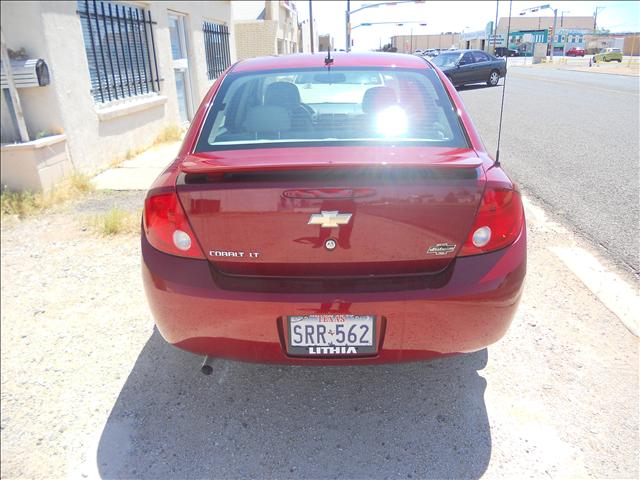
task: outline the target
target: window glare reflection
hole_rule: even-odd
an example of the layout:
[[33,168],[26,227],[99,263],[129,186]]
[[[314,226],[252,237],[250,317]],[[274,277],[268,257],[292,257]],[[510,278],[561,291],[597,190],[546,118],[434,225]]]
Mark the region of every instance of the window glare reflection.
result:
[[376,129],[378,133],[386,137],[399,137],[405,135],[408,130],[408,119],[406,113],[402,107],[395,105],[383,110],[377,114],[376,123]]

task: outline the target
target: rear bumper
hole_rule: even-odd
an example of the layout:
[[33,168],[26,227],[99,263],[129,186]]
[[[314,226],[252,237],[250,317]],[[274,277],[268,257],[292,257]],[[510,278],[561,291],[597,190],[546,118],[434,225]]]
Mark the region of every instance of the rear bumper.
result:
[[[524,228],[519,237],[510,247],[490,254],[457,258],[447,285],[434,288],[388,292],[362,293],[265,293],[232,291],[219,288],[214,281],[207,261],[180,258],[162,253],[151,247],[142,234],[142,274],[147,297],[159,331],[170,344],[194,353],[260,363],[317,364],[357,364],[411,361],[479,350],[497,341],[504,335],[515,313],[520,297],[526,269],[526,233]],[[318,313],[344,313],[376,316],[378,354],[368,357],[328,358],[291,357],[286,354],[284,322],[287,316]]]

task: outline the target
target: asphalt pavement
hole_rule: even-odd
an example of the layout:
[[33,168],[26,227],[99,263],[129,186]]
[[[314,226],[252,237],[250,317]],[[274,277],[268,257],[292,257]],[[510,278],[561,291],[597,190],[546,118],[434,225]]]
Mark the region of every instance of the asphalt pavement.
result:
[[[638,275],[640,268],[638,237],[639,227],[639,124],[640,80],[636,77],[514,66],[509,69],[506,84],[504,114],[500,158],[502,165],[527,194],[542,204],[549,213],[565,221],[594,244],[607,250],[614,259]],[[499,87],[470,86],[462,88],[460,93],[489,151],[496,151],[502,81]]]

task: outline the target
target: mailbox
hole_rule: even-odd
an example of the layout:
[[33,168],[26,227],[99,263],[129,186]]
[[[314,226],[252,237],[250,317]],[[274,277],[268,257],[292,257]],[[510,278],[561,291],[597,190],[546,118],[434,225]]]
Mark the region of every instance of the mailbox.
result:
[[[11,67],[14,81],[17,88],[21,88],[40,87],[48,85],[50,81],[49,71],[46,62],[42,59],[24,59],[20,60],[11,60]],[[9,88],[4,67],[1,68],[1,89]]]

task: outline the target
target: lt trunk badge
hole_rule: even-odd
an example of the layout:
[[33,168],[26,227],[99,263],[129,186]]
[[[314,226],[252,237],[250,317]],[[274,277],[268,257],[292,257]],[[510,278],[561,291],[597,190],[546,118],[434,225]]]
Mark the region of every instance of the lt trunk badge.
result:
[[337,227],[340,225],[344,225],[348,224],[352,216],[352,213],[340,213],[337,211],[323,211],[319,214],[312,214],[308,222],[308,225],[319,225],[323,228],[330,228]]

